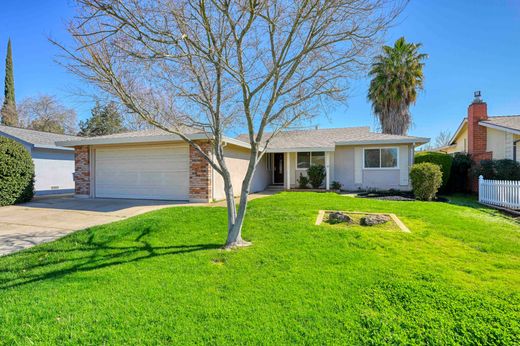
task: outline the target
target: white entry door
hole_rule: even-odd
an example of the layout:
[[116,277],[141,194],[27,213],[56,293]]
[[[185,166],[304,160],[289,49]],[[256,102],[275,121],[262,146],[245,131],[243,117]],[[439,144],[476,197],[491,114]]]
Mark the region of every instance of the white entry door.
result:
[[151,145],[135,146],[96,148],[95,153],[95,175],[94,179],[95,189],[95,197],[102,198],[158,199],[163,200],[189,200],[189,147],[183,143],[178,145]]

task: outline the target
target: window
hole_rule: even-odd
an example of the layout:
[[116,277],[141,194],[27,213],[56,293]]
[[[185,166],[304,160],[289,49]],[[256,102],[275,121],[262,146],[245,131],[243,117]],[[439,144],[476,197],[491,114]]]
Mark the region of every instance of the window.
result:
[[297,155],[297,169],[307,169],[312,165],[320,165],[325,166],[325,153],[323,152],[298,152]]
[[306,169],[310,167],[310,153],[308,152],[298,152],[297,155],[297,168],[300,169]]
[[374,149],[364,149],[364,168],[398,168],[398,148],[376,148]]

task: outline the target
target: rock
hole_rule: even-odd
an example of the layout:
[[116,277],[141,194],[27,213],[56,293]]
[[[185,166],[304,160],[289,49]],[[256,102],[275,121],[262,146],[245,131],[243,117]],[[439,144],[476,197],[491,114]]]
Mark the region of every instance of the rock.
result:
[[363,226],[371,226],[376,225],[383,224],[389,221],[390,221],[390,217],[389,217],[385,215],[368,215],[361,218],[360,223]]
[[333,212],[329,214],[329,219],[328,217],[329,223],[333,224],[345,222],[348,223],[352,223],[353,219],[349,216],[340,212]]

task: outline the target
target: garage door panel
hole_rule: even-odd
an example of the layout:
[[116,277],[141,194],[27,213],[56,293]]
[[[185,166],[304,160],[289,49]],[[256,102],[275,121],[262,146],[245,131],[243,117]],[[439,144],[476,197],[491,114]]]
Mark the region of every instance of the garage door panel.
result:
[[189,199],[189,151],[187,146],[170,145],[172,146],[150,146],[119,148],[101,148],[96,150],[95,176],[96,196],[104,198],[129,198],[183,200]]

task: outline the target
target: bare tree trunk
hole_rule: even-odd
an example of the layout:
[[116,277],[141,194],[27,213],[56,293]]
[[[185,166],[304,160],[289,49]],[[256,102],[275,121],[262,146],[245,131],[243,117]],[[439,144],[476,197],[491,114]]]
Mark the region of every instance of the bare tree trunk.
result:
[[[251,242],[244,241],[242,238],[242,229],[247,209],[248,199],[252,178],[254,174],[258,160],[256,150],[253,150],[251,154],[252,158],[249,163],[248,169],[244,178],[241,191],[239,203],[238,212],[232,226],[230,224],[228,231],[228,236],[225,248],[228,249],[236,247],[243,247],[251,245]],[[233,201],[233,207],[235,207],[234,199]],[[229,201],[228,203],[228,209],[229,207]]]

